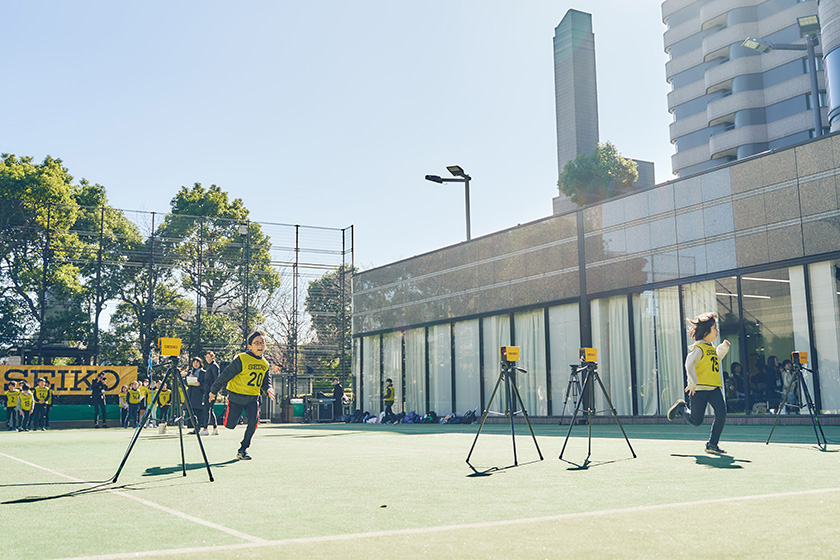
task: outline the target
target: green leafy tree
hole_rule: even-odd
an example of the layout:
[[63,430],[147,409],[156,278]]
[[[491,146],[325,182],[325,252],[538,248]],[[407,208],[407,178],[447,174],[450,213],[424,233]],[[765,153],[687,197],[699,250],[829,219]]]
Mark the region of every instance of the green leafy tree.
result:
[[561,193],[570,197],[573,202],[580,206],[605,199],[625,192],[638,178],[637,166],[633,160],[622,157],[611,142],[598,143],[595,151],[590,154],[581,154],[566,164],[558,180],[558,186]]
[[[309,282],[305,304],[306,310],[311,318],[311,324],[315,334],[315,340],[308,344],[304,354],[308,363],[317,371],[325,373],[329,377],[336,375],[346,382],[346,376],[349,371],[351,339],[351,282],[355,268],[349,265],[342,265],[338,270],[324,274],[321,278]],[[340,359],[343,352],[345,358],[343,364]]]

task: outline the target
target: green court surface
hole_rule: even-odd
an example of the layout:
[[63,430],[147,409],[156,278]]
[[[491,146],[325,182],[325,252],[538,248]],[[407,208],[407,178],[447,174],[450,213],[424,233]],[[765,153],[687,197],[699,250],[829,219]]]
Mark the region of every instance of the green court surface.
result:
[[[721,443],[730,455],[714,456],[703,453],[709,426],[694,428],[684,425],[625,425],[636,459],[616,425],[593,425],[590,463],[582,468],[590,442],[586,426],[576,426],[559,461],[568,426],[535,425],[542,461],[525,425],[516,425],[517,466],[513,466],[513,448],[509,424],[487,425],[478,439],[469,465],[465,462],[478,426],[321,424],[317,425],[260,425],[250,450],[253,461],[233,459],[244,428],[202,438],[215,480],[210,483],[195,436],[184,435],[187,476],[182,475],[177,429],[160,436],[153,428],[143,431],[116,483],[90,484],[113,479],[133,431],[83,429],[20,433],[0,431],[0,513],[4,558],[347,558],[739,558],[840,558],[840,445],[829,443],[827,450],[819,450],[812,426],[778,426],[768,446],[769,426],[726,426]],[[840,441],[840,427],[824,426],[829,441]]]

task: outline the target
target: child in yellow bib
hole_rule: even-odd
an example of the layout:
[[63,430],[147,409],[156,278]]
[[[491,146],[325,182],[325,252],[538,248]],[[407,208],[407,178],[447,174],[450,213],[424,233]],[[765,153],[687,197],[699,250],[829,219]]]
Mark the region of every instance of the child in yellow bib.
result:
[[721,388],[722,382],[720,363],[728,352],[730,344],[725,340],[715,348],[711,343],[718,338],[717,315],[713,313],[704,313],[690,320],[689,336],[696,342],[690,346],[685,365],[687,384],[685,391],[690,397],[690,409],[684,400],[680,399],[669,409],[667,416],[670,422],[681,414],[686,421],[695,426],[701,425],[704,419],[704,413],[707,405],[711,405],[714,412],[714,419],[709,440],[706,445],[705,452],[715,454],[726,454],[718,445],[726,418],[726,407]]

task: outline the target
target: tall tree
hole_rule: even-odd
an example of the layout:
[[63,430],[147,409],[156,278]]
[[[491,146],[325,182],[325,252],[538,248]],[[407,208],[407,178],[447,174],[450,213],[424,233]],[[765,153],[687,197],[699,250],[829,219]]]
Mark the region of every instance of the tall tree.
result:
[[633,160],[622,157],[614,145],[608,142],[598,144],[595,151],[590,154],[581,154],[566,164],[558,180],[558,185],[560,192],[570,197],[573,202],[580,206],[585,204],[602,200],[625,192],[638,178],[637,166]]
[[[307,352],[308,359],[318,362],[318,370],[330,375],[338,375],[343,378],[349,373],[351,330],[351,282],[355,268],[349,265],[341,265],[338,270],[324,274],[321,278],[309,282],[305,303],[316,337],[314,341],[308,345]],[[344,354],[344,362],[339,361]]]

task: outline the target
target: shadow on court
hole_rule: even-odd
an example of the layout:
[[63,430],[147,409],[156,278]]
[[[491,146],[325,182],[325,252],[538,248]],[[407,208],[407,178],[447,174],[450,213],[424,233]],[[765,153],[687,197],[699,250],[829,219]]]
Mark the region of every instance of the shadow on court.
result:
[[744,467],[738,463],[750,463],[751,461],[743,459],[735,459],[734,457],[727,455],[712,455],[708,454],[700,455],[691,455],[671,454],[672,457],[695,458],[696,464],[714,468],[727,469],[740,469]]

